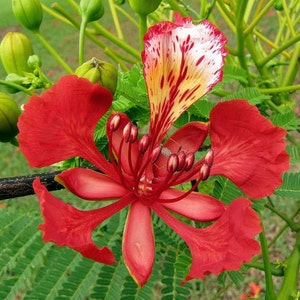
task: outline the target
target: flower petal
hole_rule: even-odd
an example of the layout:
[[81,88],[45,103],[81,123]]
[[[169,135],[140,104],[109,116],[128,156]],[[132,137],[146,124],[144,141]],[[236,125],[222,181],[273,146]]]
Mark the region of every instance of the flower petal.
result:
[[154,260],[155,252],[153,231],[152,227],[151,212],[148,207],[137,201],[131,205],[127,219],[124,232],[122,249],[125,263],[130,273],[137,282],[139,286],[143,286],[147,281],[151,273]]
[[[178,201],[169,203],[167,202],[161,203],[164,207],[190,219],[202,222],[212,221],[220,217],[224,213],[226,206],[220,201],[210,196],[194,192],[192,192],[182,199]],[[172,189],[168,189],[161,194],[160,198],[165,200],[170,199],[174,199],[183,195],[185,192],[180,190]]]
[[252,238],[261,231],[260,221],[255,211],[250,208],[251,202],[244,198],[238,198],[232,202],[223,215],[213,224],[205,228],[195,228],[179,221],[170,214],[159,204],[155,203],[152,207],[155,212],[176,232],[181,236],[190,248],[192,259],[192,264],[188,275],[183,283],[194,278],[202,278],[207,274],[212,273],[217,275],[221,272],[227,270],[236,270],[240,269],[242,263],[250,261],[253,255],[260,253],[259,243]]
[[95,261],[107,264],[115,263],[114,255],[108,247],[99,248],[93,241],[91,237],[92,231],[102,222],[128,205],[132,200],[131,195],[127,195],[120,200],[112,204],[105,207],[89,211],[81,211],[53,196],[41,183],[39,178],[34,181],[33,186],[36,193],[39,199],[43,216],[44,216],[44,223],[39,226],[40,229],[43,233],[43,240],[46,242],[53,242],[58,246],[67,246],[79,252],[84,256]]
[[93,84],[84,78],[79,78],[73,75],[69,75],[60,78],[58,82],[40,96],[36,95],[31,97],[29,103],[25,105],[25,111],[20,117],[18,124],[20,132],[19,137],[20,147],[22,151],[32,167],[43,167],[75,156],[79,156],[86,159],[106,173],[110,171],[113,173],[112,168],[95,146],[93,137],[93,133],[97,123],[110,107],[112,102],[112,94],[106,89],[97,84]]
[[213,86],[221,80],[222,76],[222,72],[221,68],[224,63],[224,57],[227,53],[224,48],[226,39],[222,33],[208,21],[204,21],[197,25],[193,25],[190,18],[178,19],[175,23],[167,22],[161,22],[151,27],[144,37],[145,49],[142,54],[142,58],[144,65],[144,75],[146,82],[149,98],[151,115],[150,134],[156,138],[158,144],[167,131],[177,118],[191,105],[205,94],[212,89]]
[[74,168],[64,171],[55,177],[56,180],[63,185],[69,190],[76,195],[81,198],[91,200],[106,200],[120,198],[125,195],[128,191],[124,187],[113,180],[109,177],[93,170],[81,168]]
[[210,133],[212,148],[214,151],[214,162],[210,172],[211,175],[223,175],[227,177],[231,180],[249,196],[255,198],[259,198],[270,195],[282,182],[282,176],[283,172],[287,171],[289,166],[289,157],[285,149],[285,143],[284,138],[286,131],[274,125],[267,119],[261,115],[256,107],[251,105],[246,100],[233,100],[217,104],[213,109],[210,116]]
[[[208,133],[208,125],[200,122],[190,122],[179,129],[166,141],[163,147],[167,153],[166,155],[160,155],[158,159],[155,163],[155,167],[154,171],[157,176],[164,176],[168,173],[166,167],[169,156],[169,154],[173,153],[177,154],[181,151],[187,153],[191,152],[194,153],[199,150],[200,147],[203,143]],[[188,174],[184,174],[185,177]]]

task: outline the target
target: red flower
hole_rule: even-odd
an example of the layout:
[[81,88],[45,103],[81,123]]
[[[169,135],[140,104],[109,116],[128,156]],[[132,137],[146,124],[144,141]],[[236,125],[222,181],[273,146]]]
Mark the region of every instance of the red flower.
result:
[[[288,169],[288,157],[285,151],[284,130],[274,126],[245,100],[235,100],[217,104],[210,114],[210,123],[191,122],[179,129],[169,138],[164,140],[166,133],[179,115],[213,87],[222,77],[225,37],[207,21],[194,26],[189,19],[178,19],[175,23],[163,22],[151,27],[145,37],[145,49],[143,53],[144,71],[149,97],[151,119],[149,134],[139,136],[138,129],[125,114],[113,113],[107,121],[107,135],[109,143],[109,162],[97,149],[93,140],[93,133],[99,119],[107,112],[112,102],[112,96],[109,91],[84,79],[73,76],[62,77],[59,82],[41,96],[32,96],[19,121],[19,140],[21,149],[32,167],[43,167],[77,155],[84,158],[100,169],[102,173],[87,169],[77,168],[66,170],[57,176],[57,180],[79,197],[89,200],[116,200],[104,207],[89,211],[81,211],[53,196],[37,179],[34,183],[34,189],[39,198],[45,222],[40,226],[44,241],[54,242],[59,246],[67,246],[96,261],[109,264],[115,262],[113,253],[106,247],[99,248],[91,238],[92,230],[102,222],[125,207],[130,206],[123,236],[123,256],[130,273],[140,286],[146,283],[151,273],[154,260],[154,240],[151,217],[151,210],[155,213],[185,240],[191,251],[192,259],[191,269],[185,281],[195,278],[202,278],[209,273],[217,274],[225,270],[237,270],[243,262],[250,261],[251,257],[260,251],[259,244],[252,238],[261,231],[259,218],[251,208],[251,202],[245,198],[235,199],[228,207],[213,197],[193,191],[197,184],[211,175],[219,174],[228,177],[250,197],[258,198],[272,194],[273,190],[281,184],[281,174]],[[212,225],[204,228],[195,228],[180,221],[170,211],[200,222],[214,221]],[[195,154],[208,136],[211,141],[211,148],[202,159],[196,160]],[[188,191],[181,191],[173,187],[196,178],[196,184]]]
[[250,282],[252,283],[249,283],[250,290],[250,294],[249,295],[245,294],[243,294],[241,295],[241,299],[257,299],[259,298],[260,290],[261,292],[261,288],[258,284],[257,286],[254,282]]

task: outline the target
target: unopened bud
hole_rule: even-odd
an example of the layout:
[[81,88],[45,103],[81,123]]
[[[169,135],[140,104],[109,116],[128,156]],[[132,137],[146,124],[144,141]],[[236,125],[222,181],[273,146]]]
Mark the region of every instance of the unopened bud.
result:
[[83,18],[85,18],[86,22],[91,22],[99,20],[103,15],[104,13],[104,7],[102,1],[103,0],[81,0],[80,3],[80,10]]
[[112,64],[99,60],[95,58],[92,58],[92,59],[84,63],[75,70],[75,74],[80,77],[83,77],[88,79],[93,83],[97,83],[111,91],[113,93],[115,92],[117,81],[118,72],[116,67]]
[[139,142],[138,149],[140,153],[144,154],[148,148],[150,143],[150,138],[148,134],[144,134],[146,135],[143,135]]
[[129,4],[134,11],[135,12],[139,14],[146,15],[150,14],[151,13],[157,9],[161,2],[161,0],[128,0]]
[[28,57],[27,63],[28,67],[32,70],[34,70],[41,67],[42,65],[40,58],[38,55],[32,55]]
[[174,153],[170,155],[167,162],[167,170],[169,173],[173,173],[177,170],[179,161],[177,154],[174,154]]
[[109,123],[109,127],[111,131],[115,131],[119,128],[121,121],[121,116],[119,114],[115,114],[110,120]]
[[27,63],[28,58],[33,55],[33,51],[31,43],[29,39],[23,34],[19,32],[8,32],[4,37],[1,43],[0,48],[0,54],[2,63],[4,68],[7,73],[14,73],[22,76],[24,72],[30,72],[30,69]]
[[18,131],[17,124],[18,118],[20,114],[20,110],[18,106],[14,100],[5,94],[4,93],[0,93],[0,141],[3,142],[8,142],[14,138],[17,135]]
[[34,32],[38,32],[43,18],[43,12],[41,4],[39,0],[12,0],[12,7],[15,18],[26,28]]

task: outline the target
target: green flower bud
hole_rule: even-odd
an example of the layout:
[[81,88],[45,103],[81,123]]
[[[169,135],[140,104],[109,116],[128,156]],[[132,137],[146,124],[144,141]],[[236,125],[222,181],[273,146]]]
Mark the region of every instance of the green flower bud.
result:
[[75,74],[80,77],[83,77],[88,79],[92,82],[94,83],[98,83],[102,86],[108,89],[113,93],[114,93],[116,88],[117,82],[117,77],[118,75],[117,68],[113,65],[109,63],[99,60],[95,58],[92,58],[92,59],[84,63],[75,70]]
[[150,14],[151,13],[157,9],[161,2],[161,0],[128,0],[129,4],[134,11],[139,14],[146,15]]
[[15,18],[26,28],[36,33],[39,29],[43,18],[43,12],[41,4],[39,0],[12,0],[12,7]]
[[102,1],[103,0],[81,0],[80,3],[80,9],[82,16],[82,17],[86,19],[86,22],[90,22],[95,21],[99,19],[103,16],[104,12],[104,7]]
[[3,142],[8,142],[14,138],[17,135],[18,131],[17,124],[18,118],[21,112],[18,106],[14,100],[5,94],[4,93],[0,93],[0,141]]
[[28,57],[27,63],[28,67],[32,70],[36,70],[34,69],[41,67],[42,65],[40,58],[38,55],[32,55]]
[[[24,76],[22,76],[12,73],[11,73],[6,76],[5,81],[17,84],[27,88],[31,87],[30,86],[30,84],[28,84],[28,78]],[[8,84],[5,88],[7,92],[13,94],[19,92],[20,90],[14,87],[8,86]]]
[[31,71],[27,64],[27,59],[28,61],[29,56],[33,54],[33,51],[30,40],[23,34],[19,32],[8,32],[4,37],[0,45],[0,54],[1,60],[5,70],[8,74],[10,73],[14,73],[19,75],[23,75],[23,72]]
[[283,7],[282,0],[277,0],[274,4],[274,6],[275,10],[280,11],[284,10],[283,9]]

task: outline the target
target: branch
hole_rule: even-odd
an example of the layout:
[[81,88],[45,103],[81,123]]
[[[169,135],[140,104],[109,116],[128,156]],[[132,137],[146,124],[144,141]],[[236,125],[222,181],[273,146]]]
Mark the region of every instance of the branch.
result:
[[50,191],[63,189],[64,187],[60,184],[54,180],[55,175],[62,172],[60,171],[54,171],[52,172],[39,174],[23,176],[14,177],[6,178],[0,178],[0,200],[3,200],[13,198],[26,196],[35,194],[32,185],[33,181],[38,177],[40,177],[41,181],[47,188]]

